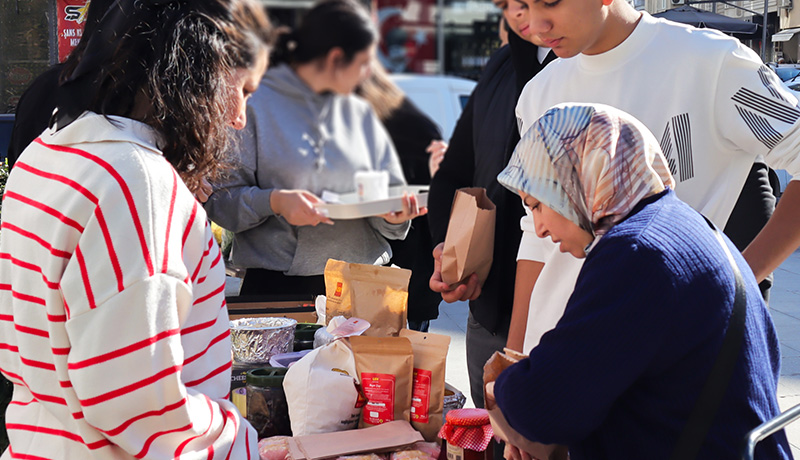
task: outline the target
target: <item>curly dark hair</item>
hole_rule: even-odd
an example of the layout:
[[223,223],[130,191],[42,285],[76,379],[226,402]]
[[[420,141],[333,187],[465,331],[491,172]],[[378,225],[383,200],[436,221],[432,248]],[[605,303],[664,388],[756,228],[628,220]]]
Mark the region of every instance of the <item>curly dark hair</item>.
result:
[[[165,157],[181,175],[189,188],[193,190],[203,177],[214,179],[226,165],[232,130],[226,116],[235,93],[228,83],[230,75],[238,69],[253,67],[261,54],[268,50],[272,40],[272,30],[264,9],[251,0],[119,0],[112,5],[101,21],[99,29],[115,28],[112,38],[108,39],[108,31],[99,46],[89,43],[82,59],[93,59],[92,88],[95,96],[88,98],[87,109],[105,115],[120,115],[139,119],[157,130],[163,142],[159,145]],[[140,114],[142,105],[147,108]]]

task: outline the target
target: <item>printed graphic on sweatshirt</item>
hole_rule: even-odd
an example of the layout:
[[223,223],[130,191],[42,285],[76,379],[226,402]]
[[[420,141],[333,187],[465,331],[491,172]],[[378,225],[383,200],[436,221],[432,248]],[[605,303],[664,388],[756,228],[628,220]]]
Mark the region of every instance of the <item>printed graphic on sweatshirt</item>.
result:
[[732,98],[736,105],[736,109],[739,115],[757,139],[769,149],[775,148],[783,138],[782,133],[772,125],[777,122],[792,125],[800,118],[800,108],[794,106],[783,97],[778,89],[781,84],[775,74],[764,65],[758,71],[760,80],[769,93],[769,97],[744,87],[739,89]]
[[665,128],[660,142],[660,146],[667,160],[671,173],[678,182],[682,182],[690,179],[694,177],[692,144],[691,139],[691,125],[688,113],[685,113],[672,117]]

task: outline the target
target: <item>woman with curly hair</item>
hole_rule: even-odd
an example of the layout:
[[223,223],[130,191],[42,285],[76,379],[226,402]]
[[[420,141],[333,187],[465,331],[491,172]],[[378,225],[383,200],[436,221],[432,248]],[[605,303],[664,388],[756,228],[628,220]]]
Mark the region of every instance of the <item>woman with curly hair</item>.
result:
[[0,372],[14,384],[13,398],[5,415],[11,445],[1,458],[129,459],[136,458],[257,458],[257,434],[229,401],[231,360],[227,310],[224,301],[225,270],[204,212],[189,189],[222,170],[232,129],[245,127],[245,104],[266,69],[271,28],[262,7],[249,0],[117,0],[109,7],[77,62],[61,81],[53,124],[20,155],[5,191],[0,254]]

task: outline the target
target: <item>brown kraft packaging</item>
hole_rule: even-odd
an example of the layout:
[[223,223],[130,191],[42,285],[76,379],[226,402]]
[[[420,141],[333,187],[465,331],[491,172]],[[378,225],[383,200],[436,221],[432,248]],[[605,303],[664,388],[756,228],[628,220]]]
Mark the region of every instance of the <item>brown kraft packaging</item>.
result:
[[329,259],[326,265],[324,276],[326,287],[326,321],[340,315],[346,318],[355,317],[366,320],[372,325],[363,335],[380,337],[395,336],[406,326],[407,316],[408,287],[411,271],[399,268],[350,263]]
[[496,212],[495,206],[488,197],[484,188],[463,188],[456,191],[452,207],[441,260],[441,271],[442,281],[450,285],[459,283],[474,272],[478,275],[478,282],[482,285],[489,273],[493,259],[493,252]]
[[397,420],[409,421],[413,383],[413,367],[414,361],[411,343],[406,337],[376,337],[354,336],[348,338],[355,360],[356,369],[367,403],[363,408],[359,427],[363,428]]
[[411,423],[413,427],[422,433],[426,441],[431,442],[439,441],[438,435],[443,423],[443,411],[445,384],[446,359],[451,338],[449,336],[431,333],[424,333],[406,329],[400,331],[400,336],[408,338],[411,343],[414,357],[413,382],[411,405]]
[[493,430],[496,436],[508,441],[512,445],[529,454],[534,458],[545,460],[565,460],[569,459],[567,447],[554,444],[543,444],[529,440],[511,427],[508,423],[500,410],[486,394],[486,384],[495,381],[504,370],[527,356],[509,349],[504,349],[504,353],[495,352],[484,366],[484,398]]

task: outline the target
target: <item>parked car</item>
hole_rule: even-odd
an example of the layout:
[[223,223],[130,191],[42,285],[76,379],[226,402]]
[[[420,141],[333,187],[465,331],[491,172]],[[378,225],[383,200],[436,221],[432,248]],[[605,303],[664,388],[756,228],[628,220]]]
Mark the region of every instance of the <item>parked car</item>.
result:
[[437,75],[394,74],[390,77],[406,94],[414,104],[434,121],[439,127],[445,140],[449,140],[456,123],[476,83],[475,81],[457,77]]
[[792,67],[779,67],[774,69],[773,69],[778,76],[783,82],[787,82],[794,81],[800,76],[800,68]]

